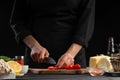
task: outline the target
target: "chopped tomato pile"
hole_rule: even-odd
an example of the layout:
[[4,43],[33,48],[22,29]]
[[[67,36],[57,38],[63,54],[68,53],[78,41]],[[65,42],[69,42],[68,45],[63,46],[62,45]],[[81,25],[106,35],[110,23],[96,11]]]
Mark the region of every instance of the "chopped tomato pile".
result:
[[80,69],[81,67],[81,65],[80,64],[76,64],[74,65],[69,65],[65,66],[65,69],[69,69],[67,70],[72,69]]
[[[76,64],[74,65],[66,65],[64,69],[69,70],[76,69],[80,69],[81,67],[81,65],[80,64]],[[60,69],[56,66],[49,66],[48,69],[51,70],[57,70]]]

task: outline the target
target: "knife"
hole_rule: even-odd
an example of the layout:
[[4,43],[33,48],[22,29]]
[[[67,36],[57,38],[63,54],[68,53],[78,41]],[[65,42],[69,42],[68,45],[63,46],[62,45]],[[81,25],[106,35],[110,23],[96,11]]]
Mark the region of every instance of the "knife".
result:
[[43,61],[43,63],[49,64],[52,65],[56,65],[56,61],[51,57],[45,57]]

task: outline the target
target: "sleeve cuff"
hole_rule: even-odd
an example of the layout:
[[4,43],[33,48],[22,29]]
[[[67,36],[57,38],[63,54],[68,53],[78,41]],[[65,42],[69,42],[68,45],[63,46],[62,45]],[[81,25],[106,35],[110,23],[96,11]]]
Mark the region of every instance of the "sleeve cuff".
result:
[[31,35],[31,32],[29,31],[24,30],[21,32],[16,34],[15,38],[18,44],[21,44],[19,45],[23,44],[23,40],[26,36]]
[[73,39],[73,41],[71,42],[79,44],[86,48],[87,46],[88,48],[88,42],[84,39],[78,36],[74,36]]

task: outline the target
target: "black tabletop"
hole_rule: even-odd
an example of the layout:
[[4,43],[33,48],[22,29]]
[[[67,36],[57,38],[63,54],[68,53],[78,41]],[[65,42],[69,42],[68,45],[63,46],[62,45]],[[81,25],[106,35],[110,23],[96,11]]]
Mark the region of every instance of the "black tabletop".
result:
[[120,80],[120,77],[115,77],[114,75],[114,77],[109,75],[108,77],[108,75],[98,76],[91,76],[88,74],[74,75],[50,75],[52,74],[46,75],[48,74],[45,75],[41,74],[43,75],[39,74],[27,74],[25,75],[20,77],[16,77],[16,80]]

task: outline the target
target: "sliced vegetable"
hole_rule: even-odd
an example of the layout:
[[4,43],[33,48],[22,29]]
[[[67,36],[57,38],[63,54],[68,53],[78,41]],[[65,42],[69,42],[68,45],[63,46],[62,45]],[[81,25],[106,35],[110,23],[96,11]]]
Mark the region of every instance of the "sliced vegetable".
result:
[[65,68],[66,69],[68,70],[73,69],[73,65],[66,65]]
[[[69,70],[80,69],[81,67],[81,65],[80,64],[77,64],[73,65],[67,65],[63,68],[60,68],[63,69]],[[56,66],[49,66],[48,69],[51,70],[55,70],[61,69],[59,68]]]
[[67,70],[72,69],[80,69],[81,67],[81,65],[80,64],[77,64],[73,65],[66,65],[65,69],[69,69]]
[[81,67],[81,65],[79,64],[75,64],[74,66],[73,64],[73,69],[80,69]]
[[51,70],[58,70],[59,68],[55,66],[49,66],[48,69]]

